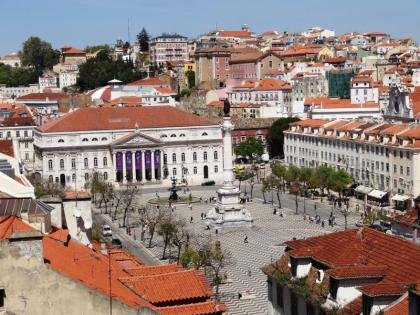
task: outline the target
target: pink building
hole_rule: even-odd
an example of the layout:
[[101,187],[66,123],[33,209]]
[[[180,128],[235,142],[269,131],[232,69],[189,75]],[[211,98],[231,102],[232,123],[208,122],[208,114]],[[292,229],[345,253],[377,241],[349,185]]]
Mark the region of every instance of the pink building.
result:
[[164,65],[168,62],[188,61],[188,38],[177,34],[161,34],[163,35],[153,38],[150,42],[150,60],[153,64],[158,65]]

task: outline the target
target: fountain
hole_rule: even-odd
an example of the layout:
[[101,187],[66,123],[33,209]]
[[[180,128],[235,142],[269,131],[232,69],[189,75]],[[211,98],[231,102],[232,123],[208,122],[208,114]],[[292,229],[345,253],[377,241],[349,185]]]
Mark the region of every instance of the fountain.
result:
[[181,190],[181,188],[177,187],[177,180],[175,176],[173,176],[172,178],[171,176],[172,185],[169,189],[170,193],[169,200],[171,202],[177,202],[179,201],[179,197],[177,193],[177,191]]

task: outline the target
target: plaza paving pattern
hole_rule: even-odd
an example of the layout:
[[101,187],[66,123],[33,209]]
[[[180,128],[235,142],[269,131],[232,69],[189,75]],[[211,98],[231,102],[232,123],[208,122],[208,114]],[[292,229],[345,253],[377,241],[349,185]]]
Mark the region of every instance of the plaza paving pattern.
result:
[[[266,277],[260,270],[262,266],[280,257],[284,250],[283,242],[295,238],[300,239],[344,229],[344,217],[340,214],[336,213],[337,226],[329,227],[327,223],[323,229],[321,224],[312,223],[308,220],[304,220],[302,215],[295,215],[294,210],[286,209],[281,210],[285,217],[273,214],[273,207],[269,204],[264,204],[257,199],[254,203],[249,203],[245,206],[250,210],[255,222],[255,227],[221,231],[216,235],[214,230],[205,230],[205,221],[201,220],[201,213],[205,213],[212,205],[203,203],[194,204],[192,210],[189,210],[187,205],[176,205],[175,214],[186,219],[188,226],[200,240],[210,236],[214,240],[219,240],[222,247],[227,249],[233,254],[234,264],[226,268],[229,283],[220,286],[221,299],[228,305],[228,314],[268,314],[268,307]],[[156,235],[153,242],[155,246],[149,250],[157,257],[162,258],[163,243],[161,237]],[[195,196],[202,196],[204,200],[210,196],[217,196],[214,191],[204,190],[206,191],[194,191]],[[141,204],[153,197],[153,193],[140,195],[137,203]],[[239,291],[243,294],[247,292],[256,297],[248,300],[238,299]],[[359,216],[351,215],[347,218],[349,228],[353,227]],[[140,236],[140,230],[135,230],[137,240]],[[131,222],[136,221],[135,214],[130,217]],[[244,236],[248,235],[248,243],[244,243]],[[193,223],[189,223],[192,215]],[[328,222],[328,218],[324,216],[325,221]],[[175,248],[171,251],[176,252]]]

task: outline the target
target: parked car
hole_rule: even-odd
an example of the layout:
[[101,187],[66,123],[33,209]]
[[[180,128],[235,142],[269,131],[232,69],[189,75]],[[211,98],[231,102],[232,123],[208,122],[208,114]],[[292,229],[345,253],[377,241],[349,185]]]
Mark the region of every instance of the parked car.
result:
[[113,238],[111,242],[111,245],[116,248],[122,248],[122,244],[121,240],[117,238]]
[[206,181],[201,184],[201,186],[213,186],[215,185],[215,181],[213,180],[208,180],[210,181]]
[[102,228],[102,232],[101,232],[104,237],[111,236],[112,236],[112,230],[110,226],[108,225],[103,225]]

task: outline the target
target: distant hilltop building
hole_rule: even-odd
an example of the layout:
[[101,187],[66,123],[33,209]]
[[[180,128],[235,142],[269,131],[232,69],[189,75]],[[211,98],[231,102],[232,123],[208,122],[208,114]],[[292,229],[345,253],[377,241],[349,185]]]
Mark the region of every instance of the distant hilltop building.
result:
[[159,66],[163,66],[169,62],[188,61],[188,38],[177,34],[171,34],[163,33],[163,34],[154,38],[150,40],[149,44],[150,48],[150,60],[152,64]]

